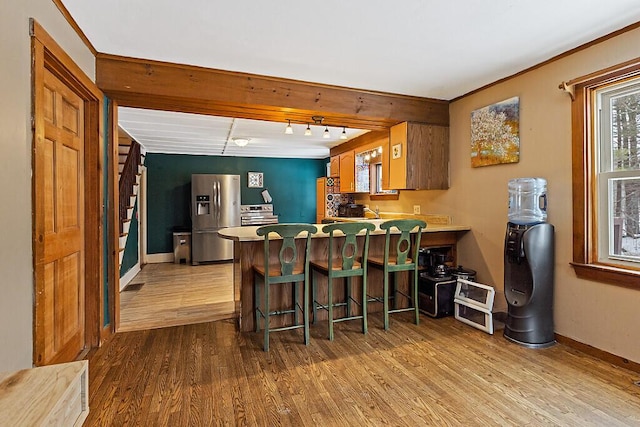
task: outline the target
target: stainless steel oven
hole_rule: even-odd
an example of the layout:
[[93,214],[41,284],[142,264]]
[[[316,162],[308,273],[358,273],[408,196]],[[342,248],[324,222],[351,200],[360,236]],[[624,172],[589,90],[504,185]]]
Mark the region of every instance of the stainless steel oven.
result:
[[278,223],[278,215],[273,214],[273,204],[256,204],[254,205],[241,205],[240,210],[241,226],[276,224]]

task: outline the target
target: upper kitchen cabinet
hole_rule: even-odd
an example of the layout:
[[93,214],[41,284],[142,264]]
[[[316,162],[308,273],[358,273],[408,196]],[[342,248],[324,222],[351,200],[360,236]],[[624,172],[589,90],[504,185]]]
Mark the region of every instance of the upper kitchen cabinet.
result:
[[330,158],[330,176],[333,177],[339,177],[340,175],[340,157],[339,155],[335,155]]
[[383,178],[383,188],[400,190],[405,189],[423,190],[428,189],[448,189],[449,185],[448,171],[449,167],[449,127],[418,123],[404,122],[390,128],[389,150],[383,150],[383,165],[388,165],[388,173]]
[[[350,150],[339,155],[339,166],[340,188],[341,193],[351,193],[355,192],[355,150]],[[333,159],[332,162],[333,165]]]

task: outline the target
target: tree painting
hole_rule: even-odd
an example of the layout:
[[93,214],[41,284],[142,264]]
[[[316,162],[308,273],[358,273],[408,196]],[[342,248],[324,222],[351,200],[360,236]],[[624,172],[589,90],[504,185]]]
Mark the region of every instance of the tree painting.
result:
[[477,167],[505,163],[515,163],[519,161],[519,97],[514,97],[474,111],[471,115],[471,167]]

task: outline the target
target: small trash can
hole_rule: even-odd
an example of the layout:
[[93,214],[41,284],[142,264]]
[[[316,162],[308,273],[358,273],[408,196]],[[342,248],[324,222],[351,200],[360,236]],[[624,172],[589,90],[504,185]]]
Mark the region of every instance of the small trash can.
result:
[[173,240],[174,262],[176,264],[180,264],[181,260],[184,259],[186,264],[190,264],[191,252],[191,232],[173,232]]

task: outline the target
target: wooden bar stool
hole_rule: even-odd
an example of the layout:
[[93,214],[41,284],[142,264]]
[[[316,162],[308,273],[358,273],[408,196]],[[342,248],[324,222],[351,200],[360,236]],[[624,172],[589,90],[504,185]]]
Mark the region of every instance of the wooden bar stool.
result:
[[[369,297],[369,301],[383,302],[383,311],[384,329],[389,330],[389,314],[398,312],[415,311],[415,324],[419,324],[418,287],[418,252],[420,245],[422,230],[427,225],[423,220],[403,219],[386,221],[380,225],[380,229],[386,230],[384,253],[384,258],[370,256],[369,265],[383,270],[383,297]],[[405,294],[397,289],[397,273],[403,271],[414,272],[409,283],[411,295]],[[410,306],[405,308],[397,308],[399,293],[409,300]],[[392,274],[393,294],[393,308],[389,309],[389,278]],[[391,247],[392,228],[396,228],[400,233],[399,238],[395,246]],[[418,227],[412,245],[411,232]]]
[[[309,342],[309,315],[308,311],[309,299],[309,260],[311,235],[318,231],[316,226],[309,224],[278,224],[264,226],[257,229],[256,233],[260,236],[264,236],[264,262],[253,264],[254,276],[254,300],[256,332],[260,331],[260,320],[264,318],[264,336],[263,347],[264,351],[269,351],[269,333],[279,331],[300,328],[304,328],[304,342],[307,346]],[[293,303],[290,308],[274,310],[270,309],[270,290],[272,285],[280,285],[288,283],[292,284]],[[270,242],[269,233],[277,233],[282,240],[282,246],[279,252],[278,261],[274,263],[270,262]],[[269,316],[293,314],[293,324],[275,328],[270,327]],[[304,245],[304,260],[296,247],[295,237],[306,232],[306,239]],[[302,283],[303,300],[302,305],[299,300],[298,283]],[[299,324],[298,313],[302,313],[303,319],[303,325]],[[262,298],[260,292],[261,287],[263,292]],[[261,278],[262,286],[258,285]]]
[[[367,334],[367,296],[366,289],[368,248],[369,244],[369,233],[375,229],[375,225],[364,222],[336,223],[324,226],[321,231],[329,234],[327,260],[311,260],[313,299],[313,323],[317,321],[317,309],[324,309],[328,311],[329,333],[329,340],[334,340],[334,323],[362,318],[362,332]],[[328,292],[326,305],[318,301],[318,287],[314,272],[323,274],[327,276],[327,286]],[[334,279],[338,278],[346,279],[344,300],[338,302],[334,301]],[[352,295],[352,277],[362,277],[362,294],[359,302]],[[334,313],[334,307],[345,307],[345,316],[336,319]],[[351,307],[352,302],[361,306],[361,314],[352,314]],[[359,249],[357,239],[357,234],[364,230],[365,232],[363,244]],[[341,248],[336,239],[345,237]]]

